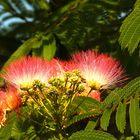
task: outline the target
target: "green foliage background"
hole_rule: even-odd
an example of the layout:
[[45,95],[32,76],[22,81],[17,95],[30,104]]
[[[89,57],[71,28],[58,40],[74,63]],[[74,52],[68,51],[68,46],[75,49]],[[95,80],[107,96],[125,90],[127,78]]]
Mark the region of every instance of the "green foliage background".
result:
[[[68,60],[71,54],[77,51],[82,50],[93,49],[97,51],[97,52],[106,53],[120,60],[125,69],[129,77],[129,83],[122,88],[118,88],[112,91],[105,99],[103,103],[101,103],[94,101],[89,101],[92,99],[87,99],[79,109],[85,112],[93,103],[98,109],[92,112],[87,112],[83,115],[74,117],[69,123],[70,127],[77,122],[95,115],[100,117],[95,119],[91,119],[84,130],[73,133],[70,139],[98,139],[112,140],[116,137],[119,139],[126,139],[127,137],[130,139],[139,139],[140,125],[140,121],[139,117],[140,111],[139,105],[140,89],[140,46],[139,48],[140,40],[140,0],[135,1],[133,0],[69,0],[52,0],[48,1],[42,0],[6,0],[4,1],[0,0],[0,61],[1,59],[0,67],[1,69],[12,61],[26,55],[32,55],[39,56],[48,60],[51,60],[54,56],[64,60]],[[19,123],[15,122],[7,126],[5,129],[0,131],[1,137],[9,139],[11,137],[15,137],[18,139],[24,139],[24,135],[29,136],[27,139],[33,139],[39,136],[36,126],[26,128],[26,134],[24,133],[25,128],[18,128]],[[11,131],[11,135],[7,136],[4,132]],[[23,120],[19,122],[24,124],[27,120]],[[17,132],[12,130],[14,129],[19,131]],[[102,129],[102,133],[98,131]],[[39,137],[43,138],[43,134]],[[115,126],[112,130],[112,128],[115,123]]]
[[[132,10],[135,1],[127,0],[118,1],[112,0],[75,0],[63,1],[65,0],[47,2],[44,0],[39,1],[33,0],[6,0],[0,2],[1,6],[0,14],[1,14],[0,38],[1,48],[0,52],[1,60],[1,67],[12,53],[17,50],[17,53],[12,56],[13,60],[17,55],[17,58],[28,54],[38,55],[43,57],[47,59],[50,59],[55,56],[64,59],[68,59],[70,54],[76,51],[80,50],[95,49],[100,52],[108,53],[114,57],[119,58],[129,73],[133,76],[137,74],[139,62],[138,60],[139,52],[135,50],[137,48],[139,39],[139,31],[135,33],[138,34],[136,42],[133,38],[133,42],[128,45],[123,43],[122,48],[131,48],[128,53],[127,49],[121,51],[118,41],[120,35],[120,45],[122,42],[127,42],[127,36],[130,35],[128,41],[132,34],[128,33],[127,35],[123,40],[121,39],[124,34],[123,30],[121,29],[121,37],[119,30],[122,23],[125,18]],[[139,14],[135,15],[139,9],[139,5],[129,16],[131,19],[132,15],[137,16],[137,21],[139,18]],[[122,29],[124,25],[125,27],[125,22],[128,24],[132,24],[126,21],[125,20]],[[129,32],[135,28],[135,24]],[[129,52],[133,52],[133,54],[129,56]]]

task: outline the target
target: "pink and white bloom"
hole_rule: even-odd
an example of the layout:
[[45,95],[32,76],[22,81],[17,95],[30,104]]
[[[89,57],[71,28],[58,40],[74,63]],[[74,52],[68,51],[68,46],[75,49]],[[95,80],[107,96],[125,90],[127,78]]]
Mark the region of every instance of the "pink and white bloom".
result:
[[76,66],[77,64],[77,67],[81,72],[83,76],[86,80],[89,86],[98,90],[101,89],[106,89],[114,87],[119,84],[120,84],[125,80],[126,80],[123,68],[122,67],[118,61],[109,56],[105,54],[98,54],[94,51],[89,50],[85,52],[80,52],[73,54],[72,59],[73,63],[74,61]]
[[8,85],[8,86],[5,92],[6,92],[6,98],[5,96],[6,104],[6,109],[7,111],[12,110],[18,110],[22,103],[20,95],[18,91],[14,86],[10,85]]
[[93,98],[97,100],[97,101],[101,101],[101,92],[97,90],[92,90],[89,94],[87,90],[88,89],[90,89],[88,87],[85,89],[86,91],[82,93],[77,95],[78,96],[84,96]]
[[24,57],[19,60],[17,60],[13,62],[8,66],[6,67],[4,71],[5,71],[3,75],[1,76],[4,78],[9,82],[13,84],[18,88],[23,87],[29,87],[35,80],[39,80],[41,82],[46,84],[47,83],[49,78],[53,76],[55,76],[61,72],[61,67],[58,61],[59,60],[54,59],[50,61],[44,60],[38,57],[32,56],[34,57],[27,56],[29,57]]
[[65,72],[74,70],[78,69],[78,65],[72,60],[68,60],[70,61],[60,61],[61,67],[62,65],[62,70]]
[[100,92],[96,90],[92,90],[90,94],[87,96],[93,98],[99,101],[101,101],[101,92]]
[[21,106],[21,98],[18,92],[18,91],[14,86],[8,85],[8,87],[4,90],[0,90],[0,109],[8,111],[11,110],[9,111],[17,109]]
[[0,90],[0,127],[3,126],[6,121],[6,113],[7,111],[16,110],[21,106],[21,98],[16,88],[12,86],[8,86],[6,90]]
[[6,102],[6,92],[2,90],[0,90],[0,109],[6,109],[6,105],[7,107]]

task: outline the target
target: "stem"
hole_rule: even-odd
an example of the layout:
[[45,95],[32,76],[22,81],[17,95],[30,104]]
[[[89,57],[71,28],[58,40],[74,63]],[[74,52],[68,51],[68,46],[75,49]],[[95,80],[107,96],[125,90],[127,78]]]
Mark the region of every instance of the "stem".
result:
[[[73,114],[79,107],[86,99],[85,97],[77,106],[74,110],[74,111],[69,114]],[[88,98],[88,96],[91,92],[93,89],[91,88],[88,93],[87,96]]]
[[[44,103],[43,104],[42,100],[38,100],[41,102],[37,102],[39,101],[35,99],[32,95],[32,93],[31,95],[28,89],[27,92],[28,94],[38,106],[43,106],[45,108],[46,112],[51,118],[53,120],[54,120],[53,116],[52,116],[50,112],[49,114],[49,111],[46,107]],[[43,116],[44,116],[39,110],[38,110],[42,115]]]

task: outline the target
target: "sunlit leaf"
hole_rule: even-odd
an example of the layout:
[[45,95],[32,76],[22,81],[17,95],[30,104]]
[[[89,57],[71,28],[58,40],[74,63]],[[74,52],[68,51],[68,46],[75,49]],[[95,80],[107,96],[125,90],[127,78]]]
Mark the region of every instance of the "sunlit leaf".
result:
[[139,134],[137,133],[140,132],[140,118],[139,120],[140,113],[139,102],[138,95],[136,95],[135,98],[131,97],[130,104],[129,112],[130,120],[131,131],[135,134]]
[[121,34],[120,35],[119,41],[121,45],[121,46],[124,50],[126,47],[131,54],[136,50],[136,48],[140,47],[139,46],[140,38],[140,13],[139,15],[140,9],[140,5],[139,0],[137,0],[136,4],[135,5],[134,9],[125,20],[124,20],[122,25],[120,29]]
[[51,36],[52,37],[48,36],[50,37],[46,38],[47,39],[43,41],[43,55],[42,53],[43,57],[44,58],[48,60],[50,60],[54,57],[56,50],[56,43],[55,38]]
[[84,140],[117,140],[115,137],[108,133],[103,132],[99,131],[94,131],[96,130],[92,131],[79,131],[73,134],[69,139],[70,140],[79,140],[77,139]]
[[126,103],[121,103],[120,101],[118,108],[117,107],[116,118],[116,123],[118,130],[122,133],[124,133],[124,131],[126,123]]
[[107,130],[108,126],[109,126],[111,114],[112,112],[112,108],[110,109],[106,109],[103,114],[101,118],[101,122],[100,120],[101,124],[101,127],[105,130]]

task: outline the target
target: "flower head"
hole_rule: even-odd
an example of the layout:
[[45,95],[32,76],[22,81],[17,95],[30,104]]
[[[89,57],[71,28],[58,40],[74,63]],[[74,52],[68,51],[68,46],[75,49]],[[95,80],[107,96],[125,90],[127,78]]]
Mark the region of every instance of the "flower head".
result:
[[60,63],[62,67],[64,72],[71,71],[77,69],[78,69],[78,65],[72,60],[68,60],[70,61],[60,61]]
[[29,57],[24,57],[19,60],[17,60],[13,62],[8,66],[5,69],[5,71],[3,75],[2,76],[9,82],[13,84],[17,87],[19,88],[24,87],[30,87],[32,83],[36,80],[40,80],[39,81],[46,84],[48,80],[51,76],[55,76],[56,75],[61,71],[61,67],[56,59],[54,59],[51,61],[47,61],[42,59],[38,57],[31,57],[27,56]]
[[101,92],[100,92],[96,90],[92,90],[90,94],[89,93],[89,97],[93,98],[99,101],[101,101]]
[[19,94],[17,89],[14,87],[10,85],[6,90],[6,110],[10,111],[8,110],[14,110],[18,109],[21,105],[21,98]]
[[3,91],[1,89],[0,94],[0,108],[7,111],[19,108],[21,104],[21,98],[19,94],[17,89],[14,87],[10,85],[8,85],[7,89]]
[[90,88],[87,88],[89,87],[85,88],[86,91],[80,94],[77,94],[77,96],[83,96],[90,97],[97,100],[97,101],[101,101],[101,92],[96,90],[94,90],[90,91],[90,93],[86,90]]
[[3,126],[6,120],[6,111],[8,111],[15,110],[19,108],[21,104],[21,99],[19,94],[18,93],[16,88],[12,86],[8,86],[8,88],[4,91],[5,90],[0,90],[0,127]]
[[5,109],[5,111],[7,106],[6,103],[6,92],[5,92],[1,90],[0,91],[0,109],[3,109],[1,110]]
[[81,72],[83,76],[86,80],[90,87],[97,89],[106,89],[111,88],[119,84],[123,81],[125,77],[123,68],[122,67],[118,61],[109,56],[105,54],[97,54],[96,52],[88,50],[89,51],[83,52],[84,51],[76,53],[72,56],[73,61],[74,61],[78,68]]

